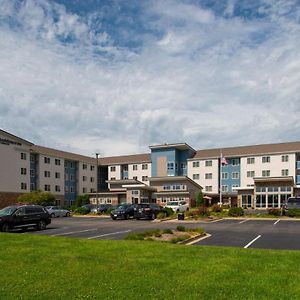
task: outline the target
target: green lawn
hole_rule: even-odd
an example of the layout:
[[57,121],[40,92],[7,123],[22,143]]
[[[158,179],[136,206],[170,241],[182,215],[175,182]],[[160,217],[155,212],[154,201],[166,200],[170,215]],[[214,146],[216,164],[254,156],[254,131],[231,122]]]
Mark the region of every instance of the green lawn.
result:
[[283,251],[212,247],[187,246],[153,242],[131,241],[96,241],[81,239],[0,233],[0,299],[143,299],[286,299],[300,299],[300,251]]

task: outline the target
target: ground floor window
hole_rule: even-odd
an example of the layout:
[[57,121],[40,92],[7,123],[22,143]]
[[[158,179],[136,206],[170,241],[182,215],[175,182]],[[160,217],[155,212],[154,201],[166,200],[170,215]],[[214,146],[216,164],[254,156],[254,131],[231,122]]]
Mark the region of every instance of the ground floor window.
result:
[[251,208],[252,206],[252,195],[242,195],[242,207],[245,208]]
[[278,198],[278,194],[269,194],[268,197],[268,202],[267,204],[268,208],[274,207],[278,207],[279,203]]
[[265,208],[266,206],[266,195],[262,195],[264,194],[260,195],[257,195],[256,198],[256,207],[259,208]]

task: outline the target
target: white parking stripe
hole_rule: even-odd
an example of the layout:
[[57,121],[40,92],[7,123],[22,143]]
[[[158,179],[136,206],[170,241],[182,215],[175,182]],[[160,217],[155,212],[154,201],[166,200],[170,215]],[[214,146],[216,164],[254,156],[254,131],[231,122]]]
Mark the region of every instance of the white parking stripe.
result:
[[245,222],[249,221],[249,219],[245,219],[247,220],[244,220],[238,223],[239,224],[245,223]]
[[87,232],[91,231],[95,231],[98,229],[86,229],[88,230],[74,231],[70,232],[62,233],[51,235],[52,236],[58,236],[69,235],[77,233]]
[[279,218],[273,225],[276,225],[280,220]]
[[122,231],[111,233],[104,234],[96,236],[93,236],[86,239],[93,239],[97,238],[102,237],[113,235],[115,235],[123,233],[131,232],[133,230],[125,230],[127,231]]
[[260,235],[258,236],[250,242],[245,246],[244,245],[245,250],[247,248],[262,236]]

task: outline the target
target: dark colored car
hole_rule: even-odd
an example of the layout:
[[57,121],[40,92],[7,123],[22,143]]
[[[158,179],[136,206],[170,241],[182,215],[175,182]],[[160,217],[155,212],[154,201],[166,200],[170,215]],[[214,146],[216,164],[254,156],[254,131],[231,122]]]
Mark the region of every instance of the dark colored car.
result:
[[46,229],[46,226],[51,223],[51,217],[44,207],[36,205],[17,205],[13,206],[9,206],[0,210],[0,230],[7,232],[14,229],[26,229],[33,226],[40,230]]
[[163,207],[159,206],[158,204],[152,203],[140,203],[142,204],[138,204],[136,208],[136,218],[137,220],[143,218],[150,219],[154,220],[160,212],[162,212],[166,213]]
[[135,218],[136,209],[136,205],[134,204],[123,204],[119,206],[111,212],[111,217],[113,220],[120,219],[128,219],[131,217]]
[[299,209],[300,211],[300,197],[290,197],[290,199],[289,197],[283,206],[283,211],[286,212],[290,209]]

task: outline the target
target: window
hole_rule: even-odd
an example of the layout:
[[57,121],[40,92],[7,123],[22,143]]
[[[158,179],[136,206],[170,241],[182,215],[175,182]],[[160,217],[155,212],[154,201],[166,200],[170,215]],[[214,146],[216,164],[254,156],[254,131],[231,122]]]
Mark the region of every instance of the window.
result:
[[139,193],[139,191],[137,190],[132,190],[132,194],[134,195],[138,195]]
[[133,165],[133,170],[138,170],[138,165],[136,164]]
[[111,166],[110,169],[111,172],[115,172],[116,171],[116,167],[115,166]]
[[69,187],[67,186],[65,186],[65,192],[69,192]]
[[148,181],[148,176],[142,176],[142,181]]
[[72,162],[70,162],[70,168],[74,168],[74,163]]
[[236,187],[237,188],[240,186],[238,184],[233,184],[232,187],[233,191]]
[[208,167],[212,166],[212,160],[209,160],[205,161],[205,166]]
[[212,192],[212,186],[205,186],[205,191],[208,192]]
[[74,187],[71,186],[70,188],[70,192],[73,193],[74,193]]
[[44,157],[44,163],[46,164],[50,164],[50,157]]
[[50,171],[44,171],[44,177],[50,178]]
[[44,187],[45,192],[46,191],[50,191],[51,189],[49,184],[45,184]]
[[26,160],[26,153],[21,152],[21,160]]
[[111,177],[110,181],[111,180],[116,180],[116,177]]
[[180,167],[182,168],[180,169],[186,169],[186,163],[181,163]]
[[133,179],[136,180],[139,178],[137,176],[133,176]]
[[87,176],[83,176],[82,179],[83,181],[87,181]]
[[148,168],[148,164],[142,164],[142,170],[147,170]]
[[82,167],[85,171],[87,168],[87,164],[83,164]]
[[239,179],[239,172],[232,172],[232,179]]
[[23,182],[21,182],[21,190],[27,190],[27,184]]
[[167,165],[167,169],[170,170],[174,170],[174,163],[172,162],[168,162]]
[[248,178],[252,178],[255,177],[255,171],[247,171],[247,176]]
[[55,185],[55,190],[56,192],[60,192],[61,190],[59,185]]
[[21,168],[21,175],[26,175],[27,171],[26,168]]
[[281,161],[284,162],[288,162],[289,160],[289,155],[282,155],[281,157]]
[[249,157],[251,158],[247,158],[247,164],[254,164],[255,162],[255,158],[253,157]]
[[235,158],[231,160],[231,164],[234,166],[238,166],[239,164],[239,159],[237,158]]
[[95,178],[94,177],[90,177],[90,182],[94,182],[95,180]]
[[194,180],[198,180],[200,177],[200,175],[198,174],[193,174],[193,178]]
[[34,169],[30,169],[30,176],[33,177],[35,176],[35,170]]
[[30,156],[30,160],[31,162],[35,162],[35,156],[31,154]]
[[163,190],[170,190],[171,189],[170,185],[164,185],[163,188]]
[[270,175],[270,170],[262,170],[262,176],[265,177],[269,177]]
[[270,156],[265,156],[263,157],[262,158],[262,163],[270,163]]
[[55,178],[60,178],[60,173],[59,172],[55,172]]
[[55,159],[55,165],[61,165],[61,163],[60,159]]
[[205,175],[205,179],[212,179],[212,173],[206,173]]
[[68,167],[68,162],[66,160],[64,163],[65,168],[66,167]]
[[74,175],[72,174],[70,174],[70,181],[74,181]]
[[227,172],[222,172],[221,176],[222,174],[222,179],[228,179],[229,177]]
[[199,167],[200,164],[199,161],[194,161],[193,163],[193,167]]
[[222,185],[222,192],[228,192],[228,185]]
[[281,172],[281,176],[288,176],[289,174],[289,170],[287,169],[282,169]]
[[90,171],[93,171],[95,168],[95,166],[93,165],[90,166]]
[[242,207],[244,208],[248,208],[252,207],[252,196],[250,195],[242,195]]

